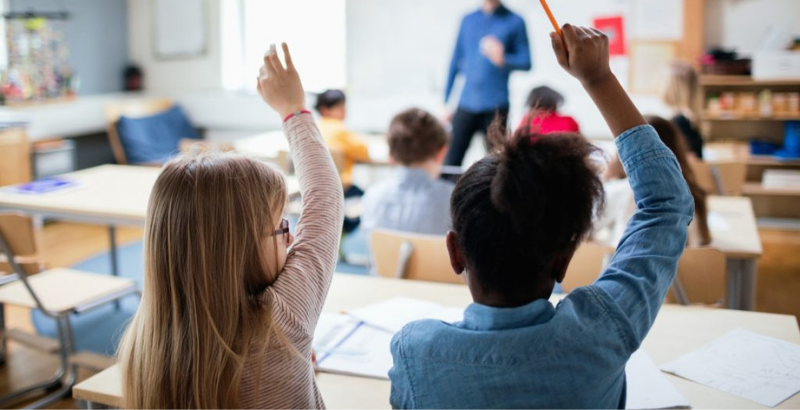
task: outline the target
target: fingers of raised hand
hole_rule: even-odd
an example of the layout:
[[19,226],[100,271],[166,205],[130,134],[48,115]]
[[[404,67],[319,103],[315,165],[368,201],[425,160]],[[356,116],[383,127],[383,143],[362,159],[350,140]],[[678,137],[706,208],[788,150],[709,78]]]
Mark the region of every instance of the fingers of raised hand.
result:
[[282,43],[282,47],[284,54],[286,65],[288,71],[294,71],[295,67],[293,61],[290,50],[287,44],[286,42]]

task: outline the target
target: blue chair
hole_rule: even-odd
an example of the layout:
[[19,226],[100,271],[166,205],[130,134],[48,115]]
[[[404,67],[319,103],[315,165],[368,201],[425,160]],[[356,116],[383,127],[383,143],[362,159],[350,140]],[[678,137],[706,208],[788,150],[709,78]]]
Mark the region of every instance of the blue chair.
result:
[[121,164],[144,165],[160,165],[167,161],[179,152],[180,143],[184,140],[200,140],[200,135],[192,126],[188,118],[182,109],[169,100],[140,100],[126,100],[105,106],[105,112],[109,140],[117,162]]

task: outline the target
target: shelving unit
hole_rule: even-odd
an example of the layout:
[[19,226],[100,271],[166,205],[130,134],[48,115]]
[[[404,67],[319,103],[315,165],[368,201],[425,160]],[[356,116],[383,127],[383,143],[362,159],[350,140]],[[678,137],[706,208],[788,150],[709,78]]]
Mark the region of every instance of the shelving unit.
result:
[[[711,142],[720,141],[745,141],[755,138],[769,140],[779,144],[784,136],[784,124],[788,121],[800,121],[800,114],[782,115],[777,115],[773,117],[762,117],[754,114],[743,116],[733,112],[721,114],[713,114],[705,111],[701,119],[701,128],[706,139]],[[708,110],[707,103],[709,94],[714,93],[719,94],[727,92],[742,93],[746,92],[757,93],[767,89],[775,93],[800,93],[800,80],[791,81],[781,80],[759,81],[747,76],[704,75],[700,77],[701,95],[704,109]]]
[[770,156],[751,155],[748,141],[756,138],[782,144],[785,133],[785,122],[790,121],[800,121],[800,114],[762,117],[755,113],[743,115],[733,111],[719,114],[708,112],[708,94],[737,93],[759,93],[764,90],[769,90],[773,93],[787,93],[800,92],[800,81],[757,81],[748,76],[701,76],[700,83],[704,112],[701,118],[701,127],[707,142],[708,162],[722,162],[731,161],[742,162],[747,165],[746,183],[743,189],[743,194],[752,199],[755,214],[759,219],[759,224],[776,228],[798,230],[800,226],[800,189],[777,189],[764,187],[762,181],[765,171],[769,169],[800,169],[800,160],[780,160]]

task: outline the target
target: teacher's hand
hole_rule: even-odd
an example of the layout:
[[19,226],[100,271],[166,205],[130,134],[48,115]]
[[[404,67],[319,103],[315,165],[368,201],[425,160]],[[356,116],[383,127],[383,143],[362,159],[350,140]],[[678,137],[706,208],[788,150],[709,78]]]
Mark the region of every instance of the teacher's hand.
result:
[[494,65],[498,67],[502,67],[505,66],[505,48],[502,42],[494,36],[490,35],[483,38],[480,43],[480,48],[483,55]]

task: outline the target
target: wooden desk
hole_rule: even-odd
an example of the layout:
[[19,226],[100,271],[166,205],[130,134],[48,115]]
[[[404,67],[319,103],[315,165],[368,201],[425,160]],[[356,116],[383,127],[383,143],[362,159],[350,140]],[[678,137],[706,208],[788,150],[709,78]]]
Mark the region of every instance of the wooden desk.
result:
[[[17,211],[43,218],[104,225],[109,227],[112,272],[115,276],[119,272],[116,260],[117,250],[115,232],[117,226],[142,226],[145,220],[150,193],[160,172],[160,168],[117,165],[105,165],[63,175],[60,177],[77,182],[77,186],[59,191],[38,195],[28,195],[13,193],[0,188],[0,211]],[[290,194],[299,193],[299,183],[296,177],[287,177],[287,187]]]
[[[790,316],[676,306],[664,306],[644,345],[645,349],[659,365],[669,362],[737,328],[744,328],[766,335],[794,343],[800,344],[800,332],[795,318]],[[402,296],[431,301],[451,306],[465,307],[472,301],[466,286],[439,284],[336,274],[325,307],[325,311],[334,312],[356,308],[398,296]],[[318,375],[318,385],[328,408],[370,409],[389,408],[390,385],[388,381],[327,374]],[[694,408],[764,408],[758,404],[667,374],[669,381],[685,395]],[[75,398],[109,406],[119,405],[121,393],[118,367],[112,367],[77,385],[72,391]],[[797,408],[800,404],[800,396],[795,396],[781,405],[780,408]]]
[[744,197],[728,197],[708,196],[709,226],[712,236],[712,246],[726,254],[728,275],[727,288],[727,305],[728,309],[751,310],[755,309],[757,275],[757,260],[761,257],[763,250],[751,200]]
[[[233,144],[237,152],[263,160],[273,162],[277,161],[281,152],[289,152],[289,145],[281,130],[259,134],[244,138],[237,139]],[[368,146],[371,159],[370,165],[376,165],[385,166],[390,165],[388,144],[384,135],[374,134],[363,134],[359,136],[364,139]]]

